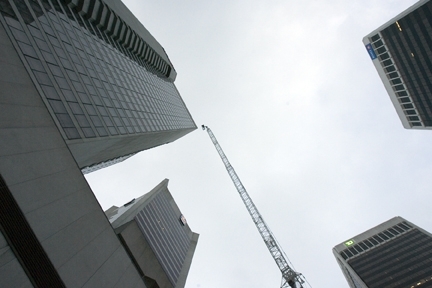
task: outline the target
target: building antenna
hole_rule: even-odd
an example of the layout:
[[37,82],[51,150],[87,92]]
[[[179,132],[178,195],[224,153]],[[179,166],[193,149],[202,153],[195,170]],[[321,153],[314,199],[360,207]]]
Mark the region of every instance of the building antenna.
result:
[[224,164],[239,194],[267,247],[282,274],[281,288],[305,288],[310,286],[302,274],[297,272],[292,268],[292,264],[289,262],[288,258],[280,246],[253,202],[229,161],[211,130],[208,126],[202,125],[202,129],[207,131],[208,134]]

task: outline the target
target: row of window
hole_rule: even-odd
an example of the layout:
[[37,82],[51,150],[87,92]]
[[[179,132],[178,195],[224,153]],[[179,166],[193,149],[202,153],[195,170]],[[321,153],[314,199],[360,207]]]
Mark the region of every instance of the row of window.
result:
[[408,231],[412,228],[408,223],[402,222],[384,231],[350,247],[340,252],[340,254],[343,258],[343,259],[347,260],[355,256],[363,253],[374,247],[379,245],[384,242],[389,240],[394,237]]
[[[5,18],[38,83],[68,139],[125,134],[186,128],[191,128],[195,126],[174,85],[148,72],[142,67],[119,52],[120,45],[111,39],[110,46],[88,31],[97,31],[98,28],[93,26],[79,15],[71,12],[67,6],[62,6],[55,0],[41,0],[42,5],[47,12],[43,11],[37,0],[30,0],[32,11],[37,17],[37,21],[23,1],[16,1],[20,13],[25,15],[27,25],[25,30],[14,17]],[[51,9],[51,2],[56,9]]]
[[398,71],[386,46],[383,39],[381,38],[379,34],[377,34],[370,38],[373,42],[372,44],[377,54],[381,64],[385,72],[394,91],[397,96],[403,110],[411,126],[423,126],[417,110],[404,84],[403,79]]
[[127,24],[119,17],[106,5],[101,0],[89,0],[85,1],[71,0],[64,0],[65,3],[74,8],[74,10],[81,14],[86,18],[91,20],[94,24],[99,26],[101,31],[106,33],[116,40],[159,72],[159,74],[164,75],[165,77],[169,76],[171,69],[169,65]]

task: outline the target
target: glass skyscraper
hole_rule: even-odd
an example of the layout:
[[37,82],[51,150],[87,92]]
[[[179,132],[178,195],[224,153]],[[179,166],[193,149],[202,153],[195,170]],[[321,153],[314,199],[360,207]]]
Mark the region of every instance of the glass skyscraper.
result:
[[351,288],[375,288],[390,287],[423,288],[432,287],[432,235],[428,232],[400,217],[395,217],[334,247],[333,252],[339,265]]
[[405,128],[424,129],[432,129],[432,37],[432,3],[428,0],[421,0],[386,23],[365,37],[363,41],[369,54],[388,93],[400,119]]
[[28,73],[80,167],[85,173],[125,159],[140,151],[171,142],[195,129],[196,126],[174,84],[176,73],[166,53],[160,45],[124,6],[115,4],[119,1],[81,0],[0,0],[0,7],[2,23]]

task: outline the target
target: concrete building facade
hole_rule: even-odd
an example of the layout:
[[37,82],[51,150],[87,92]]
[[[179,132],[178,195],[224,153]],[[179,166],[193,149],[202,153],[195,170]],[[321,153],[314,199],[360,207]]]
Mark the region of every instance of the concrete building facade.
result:
[[395,108],[404,128],[411,129],[432,129],[432,43],[431,39],[432,31],[432,3],[428,0],[421,0],[363,38],[363,42]]
[[176,73],[164,50],[121,2],[117,0],[102,1],[98,0],[30,0],[8,0],[1,3],[2,24],[37,92],[41,97],[80,168],[95,167],[104,161],[104,166],[117,159],[125,159],[140,151],[171,142],[194,130],[196,126],[174,84]]
[[119,207],[114,206],[105,212],[113,227],[139,270],[149,284],[161,288],[184,288],[186,279],[197,243],[199,235],[191,231],[185,218],[176,204],[167,186],[169,181],[165,179],[150,192]]
[[409,222],[401,217],[395,217],[336,246],[333,249],[333,253],[348,283],[351,288],[375,288],[390,287],[427,288],[432,287],[432,234]]
[[80,170],[127,156],[142,150],[172,141],[194,129],[194,124],[173,83],[176,73],[163,49],[123,4],[114,0],[101,1],[14,0],[0,0],[0,242],[0,287],[147,287],[142,277],[117,236]]

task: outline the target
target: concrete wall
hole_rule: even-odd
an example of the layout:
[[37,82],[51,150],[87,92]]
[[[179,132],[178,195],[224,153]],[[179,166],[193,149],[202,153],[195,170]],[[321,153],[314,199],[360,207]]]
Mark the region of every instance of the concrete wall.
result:
[[127,227],[122,230],[121,234],[140,267],[146,276],[151,278],[156,281],[160,288],[173,288],[173,286],[166,275],[166,274],[156,257],[150,246],[147,242],[136,222],[133,220],[125,225]]
[[195,251],[198,242],[199,234],[192,232],[191,241],[190,246],[185,259],[177,282],[175,288],[181,288],[185,287],[187,278]]
[[[146,287],[113,230],[54,123],[36,90],[2,25],[0,26],[0,172],[34,233],[67,287]],[[5,284],[4,279],[9,279],[10,287],[25,287],[29,284],[22,275],[16,260],[11,255],[10,250],[1,236],[0,243],[0,274],[1,284]]]

